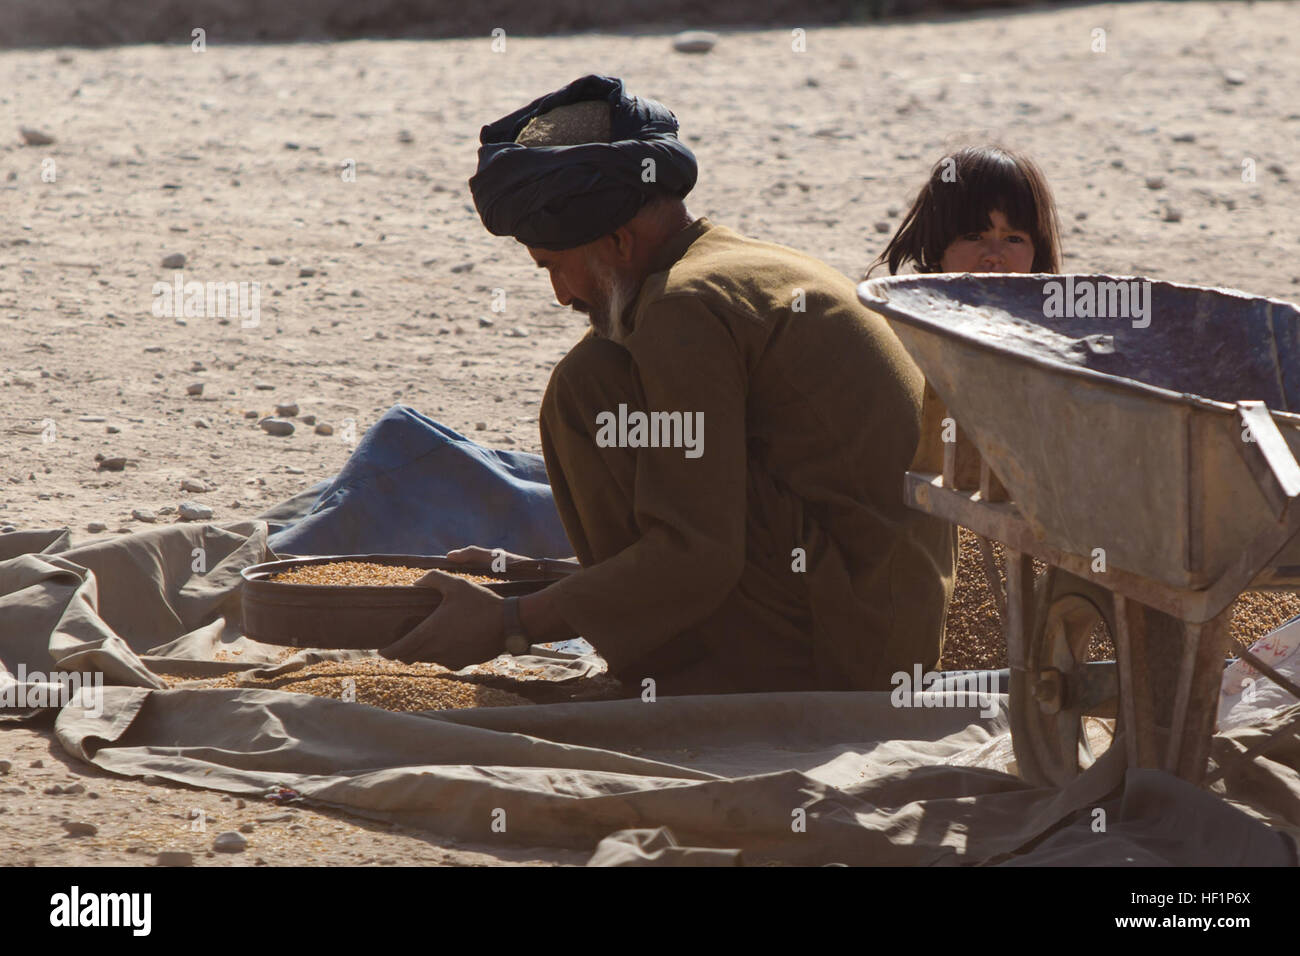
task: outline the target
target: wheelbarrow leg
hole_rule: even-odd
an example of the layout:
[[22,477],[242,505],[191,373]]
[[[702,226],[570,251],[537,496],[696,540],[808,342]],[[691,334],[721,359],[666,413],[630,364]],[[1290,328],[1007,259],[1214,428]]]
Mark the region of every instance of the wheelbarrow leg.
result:
[[1034,599],[1034,572],[1032,556],[1004,547],[1004,555],[1006,563],[1006,602],[1003,620],[1007,641],[1009,666],[1013,669],[1025,669],[1027,663],[1030,631],[1034,625],[1035,614]]
[[1113,636],[1116,646],[1121,688],[1120,715],[1125,727],[1127,762],[1130,767],[1157,767],[1157,735],[1154,709],[1149,677],[1150,672],[1146,633],[1146,608],[1116,593],[1114,597],[1116,632]]
[[1229,645],[1229,626],[1232,609],[1226,609],[1216,617],[1202,624],[1185,624],[1185,639],[1168,748],[1165,757],[1165,769],[1197,785],[1201,783],[1206,773],[1211,741],[1217,720],[1224,661]]
[[[1229,641],[1230,608],[1204,624],[1189,624],[1116,594],[1115,640],[1121,676],[1121,714],[1126,728],[1125,739],[1129,766],[1164,769],[1199,785],[1205,774],[1217,711],[1223,664]],[[1178,661],[1177,675],[1170,675],[1170,668],[1152,666],[1161,661]]]

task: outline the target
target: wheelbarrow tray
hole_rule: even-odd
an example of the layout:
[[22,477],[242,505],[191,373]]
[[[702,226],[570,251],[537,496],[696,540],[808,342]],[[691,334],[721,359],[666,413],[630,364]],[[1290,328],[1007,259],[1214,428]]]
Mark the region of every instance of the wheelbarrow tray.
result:
[[[1200,590],[1218,579],[1252,542],[1277,531],[1274,575],[1300,578],[1300,546],[1290,536],[1248,462],[1238,401],[1262,400],[1292,456],[1300,452],[1300,311],[1292,304],[1227,290],[1108,275],[1016,275],[946,274],[882,278],[861,283],[858,296],[867,307],[883,315],[955,419],[1001,481],[1036,536],[1052,547],[1084,556],[1103,556],[1106,564],[1179,588]],[[1149,283],[1148,318],[1046,317],[1049,282],[1079,290],[1087,283]]]

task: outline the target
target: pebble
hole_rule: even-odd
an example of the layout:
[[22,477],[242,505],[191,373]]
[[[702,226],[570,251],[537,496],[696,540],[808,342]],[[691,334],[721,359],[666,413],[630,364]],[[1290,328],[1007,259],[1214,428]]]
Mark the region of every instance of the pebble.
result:
[[186,390],[187,395],[198,396],[203,394],[204,388],[204,383],[200,382],[188,384]]
[[256,828],[255,824],[248,822],[240,825],[239,830],[241,833],[248,834],[255,832]]
[[185,521],[193,521],[197,520],[202,521],[210,520],[214,513],[211,507],[199,503],[191,502],[182,502],[178,507],[178,512],[181,519]]
[[484,431],[487,427],[487,422],[475,422],[475,429],[479,431]]
[[1182,221],[1182,213],[1177,207],[1171,206],[1166,206],[1163,212],[1163,221],[1167,222],[1176,223]]
[[300,475],[305,474],[305,470],[301,468],[293,466],[286,466],[285,470],[287,474],[296,475]]
[[405,129],[399,131],[397,138],[400,143],[408,144],[414,142],[414,138],[410,131]]
[[63,786],[63,793],[70,795],[79,795],[85,792],[85,788],[83,784],[79,783],[75,783]]
[[1183,132],[1172,135],[1173,142],[1184,143],[1192,143],[1196,141],[1196,134],[1191,132]]
[[211,429],[211,423],[207,418],[199,417],[194,420],[194,427],[202,429]]
[[80,821],[63,821],[62,826],[68,832],[69,836],[95,836],[98,832],[98,827],[91,823]]
[[676,34],[672,39],[672,48],[678,52],[687,53],[706,53],[712,51],[718,40],[718,35],[708,31],[700,31],[690,30]]
[[157,865],[165,867],[180,867],[191,866],[193,863],[193,856],[190,852],[184,851],[163,851],[158,853],[156,860]]
[[304,267],[300,269],[298,276],[301,278],[310,278],[316,276],[316,268]]
[[1166,182],[1163,176],[1155,175],[1153,176],[1148,176],[1145,181],[1146,187],[1151,190],[1157,190],[1165,188]]
[[154,523],[158,520],[156,514],[152,511],[145,509],[133,509],[131,513],[131,517],[139,521],[147,523]]
[[117,434],[121,432],[121,428],[119,426],[111,425],[106,425],[106,433],[111,434]]
[[275,406],[275,414],[280,417],[290,418],[298,415],[300,410],[299,405],[295,402],[288,402],[284,403],[277,403]]
[[25,127],[20,127],[19,131],[25,145],[36,146],[52,145],[55,141],[54,137],[42,131],[33,128]]
[[520,327],[516,327],[507,331],[506,336],[511,337],[520,338],[529,336],[528,330]]
[[480,316],[478,320],[479,326],[484,328],[491,327],[495,324],[493,320],[484,316]]
[[461,263],[451,267],[451,272],[456,273],[466,273],[472,271],[475,264],[471,262],[469,263]]
[[107,530],[107,526],[104,522],[96,521],[92,521],[87,524],[86,529],[88,533],[100,533]]
[[45,795],[60,795],[64,793],[63,787],[56,784],[44,788],[42,792]]
[[182,480],[180,487],[182,491],[193,493],[204,493],[211,490],[205,482],[199,479],[191,478],[186,478]]
[[92,415],[85,415],[79,416],[77,420],[80,422],[93,423],[101,423],[106,421],[106,418],[102,416]]
[[878,221],[873,224],[873,227],[877,233],[885,234],[891,231],[891,224],[887,221]]
[[332,435],[334,432],[333,426],[327,423],[320,423],[316,425],[314,430],[316,434],[324,436]]
[[263,419],[259,422],[259,426],[266,432],[271,435],[278,436],[288,436],[294,433],[295,427],[293,423],[286,420],[269,417]]
[[6,759],[7,760],[0,760],[0,775],[7,775],[11,770],[13,765],[12,762]]
[[44,767],[44,763],[42,759],[37,759],[30,762],[29,767],[35,769],[40,769]]
[[284,258],[277,256],[270,256],[267,260],[267,264],[276,266],[285,264],[286,260]]
[[1225,82],[1229,85],[1236,86],[1246,84],[1248,77],[1244,71],[1233,69],[1224,70],[1223,77]]
[[180,269],[184,267],[186,263],[186,256],[182,253],[172,253],[162,259],[161,264],[163,268],[174,269]]
[[254,382],[254,390],[269,391],[273,390],[277,387],[273,384],[265,382]]
[[308,415],[301,416],[301,420],[304,424],[309,425],[315,425],[317,421],[317,416],[308,414]]
[[244,419],[255,419],[259,418],[260,413],[255,410],[248,410],[244,412]]
[[104,471],[122,471],[127,463],[127,458],[119,456],[101,458],[98,462],[97,469]]
[[227,831],[218,835],[213,841],[212,848],[215,852],[230,853],[236,853],[243,852],[247,846],[247,841],[244,836],[235,831]]

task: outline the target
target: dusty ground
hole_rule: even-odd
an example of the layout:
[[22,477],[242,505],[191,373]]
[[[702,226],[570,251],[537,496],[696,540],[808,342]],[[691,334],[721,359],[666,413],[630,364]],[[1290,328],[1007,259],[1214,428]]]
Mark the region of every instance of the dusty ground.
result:
[[[345,813],[239,798],[158,781],[125,780],[69,757],[50,734],[30,729],[0,730],[0,753],[14,765],[7,775],[0,772],[0,861],[9,866],[51,865],[94,866],[157,865],[159,852],[186,851],[198,866],[296,865],[329,866],[404,865],[583,865],[590,856],[588,852],[465,844],[419,830],[366,820]],[[219,833],[239,831],[248,844],[242,852],[213,852],[212,846]],[[72,835],[63,822],[90,823],[98,832],[89,836]],[[66,795],[46,793],[52,787],[78,787],[84,790]]]
[[[153,510],[165,522],[183,499],[210,505],[218,522],[249,517],[338,469],[363,430],[394,402],[404,402],[488,444],[538,451],[536,411],[550,367],[582,333],[582,319],[552,303],[549,286],[516,243],[487,235],[474,215],[464,181],[472,174],[479,126],[588,71],[613,73],[674,109],[703,169],[691,210],[751,234],[806,250],[857,277],[882,247],[930,165],[952,145],[995,138],[1035,155],[1054,186],[1064,225],[1064,268],[1219,284],[1284,298],[1300,296],[1293,151],[1300,123],[1299,3],[1141,3],[1027,12],[937,23],[808,30],[806,52],[793,52],[789,29],[728,33],[707,57],[673,55],[665,35],[511,38],[501,54],[485,39],[191,48],[187,45],[0,52],[0,315],[0,526],[72,528],[77,541],[98,521],[111,533],[141,527],[131,510]],[[77,846],[79,861],[129,860],[187,836],[188,807],[200,806],[244,822],[220,797],[95,777],[101,836],[59,839],[59,815],[89,807],[87,795],[45,797],[41,789],[75,773],[46,734],[0,732],[0,756],[13,761],[0,829],[3,858],[59,863]],[[320,862],[321,833],[340,823],[359,837],[358,858],[484,862],[488,857],[313,814],[308,831],[258,830],[235,862]],[[261,283],[261,324],[245,329],[240,317],[155,317],[153,285],[174,278],[163,257],[183,253],[185,280]],[[336,428],[324,437],[300,420],[292,437],[268,436],[245,413],[267,414],[284,400]],[[35,127],[56,138],[53,146],[23,146],[17,127]],[[96,471],[96,454],[128,458],[124,472]],[[210,493],[181,493],[182,478],[206,481]],[[1253,160],[1256,182],[1241,181],[1245,159]],[[1101,28],[1106,52],[1091,50]],[[340,175],[354,161],[355,183]]]

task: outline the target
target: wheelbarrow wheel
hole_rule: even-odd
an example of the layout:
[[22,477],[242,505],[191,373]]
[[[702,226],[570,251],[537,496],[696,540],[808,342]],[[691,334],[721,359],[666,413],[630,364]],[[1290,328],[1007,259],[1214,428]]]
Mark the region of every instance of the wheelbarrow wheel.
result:
[[1009,691],[1012,743],[1021,777],[1031,783],[1058,787],[1066,785],[1095,761],[1088,718],[1109,717],[1116,719],[1110,745],[1118,734],[1118,669],[1113,662],[1088,662],[1090,639],[1098,624],[1105,624],[1111,635],[1115,635],[1113,595],[1097,584],[1050,566],[1035,584],[1036,619],[1029,636],[1025,669],[1012,668]]

